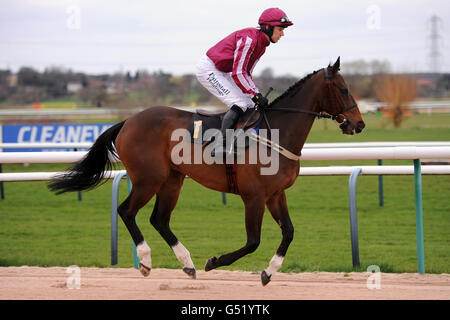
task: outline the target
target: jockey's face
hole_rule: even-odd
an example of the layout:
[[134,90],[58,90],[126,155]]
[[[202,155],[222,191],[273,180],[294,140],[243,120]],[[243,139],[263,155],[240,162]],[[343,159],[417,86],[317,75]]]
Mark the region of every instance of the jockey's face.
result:
[[283,35],[284,37],[284,28],[279,26],[275,26],[274,29],[273,33],[271,38],[274,43],[278,42]]

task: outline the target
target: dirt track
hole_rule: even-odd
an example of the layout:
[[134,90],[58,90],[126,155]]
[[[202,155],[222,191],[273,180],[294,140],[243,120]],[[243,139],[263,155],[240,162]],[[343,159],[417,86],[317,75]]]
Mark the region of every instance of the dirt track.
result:
[[0,300],[17,299],[82,299],[86,300],[107,299],[116,299],[201,300],[205,299],[224,300],[257,300],[344,299],[366,299],[439,299],[450,300],[450,274],[380,274],[380,289],[368,290],[367,284],[370,273],[330,273],[322,272],[291,274],[277,273],[266,287],[262,287],[259,274],[247,272],[215,270],[209,272],[197,271],[197,280],[189,279],[181,270],[153,269],[149,277],[145,279],[136,269],[94,268],[80,268],[80,289],[67,289],[67,279],[72,276],[62,267],[41,268],[40,267],[0,267]]

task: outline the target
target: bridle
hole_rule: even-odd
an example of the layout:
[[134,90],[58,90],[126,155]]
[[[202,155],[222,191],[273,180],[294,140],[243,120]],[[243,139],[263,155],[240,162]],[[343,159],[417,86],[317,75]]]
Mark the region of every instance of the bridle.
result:
[[[344,130],[350,122],[344,114],[345,112],[357,107],[357,103],[344,108],[336,115],[331,114],[322,111],[318,112],[303,109],[276,107],[270,107],[262,108],[257,105],[252,114],[243,125],[243,131],[252,128],[259,127],[262,121],[265,121],[269,134],[271,131],[270,125],[266,113],[268,111],[278,111],[283,112],[304,113],[309,114],[319,118],[331,119],[337,122],[342,130]],[[296,155],[279,145],[274,143],[268,139],[264,138],[254,133],[249,134],[254,141],[259,141],[268,146],[292,160],[298,161],[301,156]],[[328,89],[329,102],[332,106],[336,99],[332,99],[334,92],[331,86],[333,84],[344,94],[348,94],[348,89],[339,88],[335,83],[330,81],[335,75],[330,76],[328,72],[328,68],[324,68],[325,81]],[[260,115],[259,119],[249,125],[247,125],[249,121],[253,116],[256,111],[260,111]],[[270,88],[265,97],[267,97],[274,88]],[[322,110],[323,101],[323,98],[320,106]]]
[[[320,119],[321,118],[335,120],[341,127],[350,121],[342,114],[358,106],[356,103],[349,106],[342,109],[338,114],[334,115],[323,111],[319,112],[312,111],[303,109],[291,108],[276,108],[268,107],[261,110],[264,118],[269,128],[268,122],[264,111],[277,111],[288,112],[305,113],[313,115]],[[333,101],[337,100],[332,98],[334,92],[331,86],[333,84],[341,90],[341,91],[346,90],[348,95],[348,90],[340,88],[333,82],[330,82],[334,75],[330,76],[328,72],[328,68],[323,68],[325,77],[325,82],[328,89],[329,103],[333,106]],[[273,89],[272,87],[266,95],[267,96]],[[321,108],[323,104],[323,100],[321,106]]]
[[[333,102],[338,100],[332,98],[333,94],[335,97],[335,91],[332,90],[331,86],[332,84],[338,88],[343,94],[349,94],[347,88],[343,89],[337,86],[336,83],[330,81],[332,77],[333,79],[334,75],[330,76],[328,72],[328,68],[324,68],[325,80],[328,89],[328,93],[330,102],[329,103],[333,106]],[[339,125],[342,125],[350,121],[342,114],[358,106],[357,105],[356,103],[354,104],[349,106],[342,109],[339,114],[335,115],[331,115],[331,119],[336,121]],[[339,119],[343,119],[340,122]]]

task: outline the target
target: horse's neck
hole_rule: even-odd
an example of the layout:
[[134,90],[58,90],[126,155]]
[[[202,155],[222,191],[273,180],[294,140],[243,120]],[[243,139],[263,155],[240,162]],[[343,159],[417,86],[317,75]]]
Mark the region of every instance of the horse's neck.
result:
[[[279,137],[280,145],[299,156],[314,122],[315,116],[307,113],[300,113],[277,111],[273,111],[270,117],[269,123],[272,129],[279,129]],[[292,96],[288,96],[280,100],[275,107],[286,108],[292,108],[301,109],[309,111],[317,111],[317,100],[319,93],[319,88],[311,78],[303,87]]]

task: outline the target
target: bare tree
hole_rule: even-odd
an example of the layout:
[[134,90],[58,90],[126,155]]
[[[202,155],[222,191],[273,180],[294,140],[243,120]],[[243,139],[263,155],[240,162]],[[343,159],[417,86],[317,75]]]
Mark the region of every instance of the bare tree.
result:
[[408,104],[416,99],[417,89],[417,81],[415,77],[404,75],[381,75],[376,88],[376,93],[379,100],[384,102],[387,104],[387,108],[384,113],[387,116],[392,119],[393,124],[397,128],[400,126],[405,117],[411,114]]

